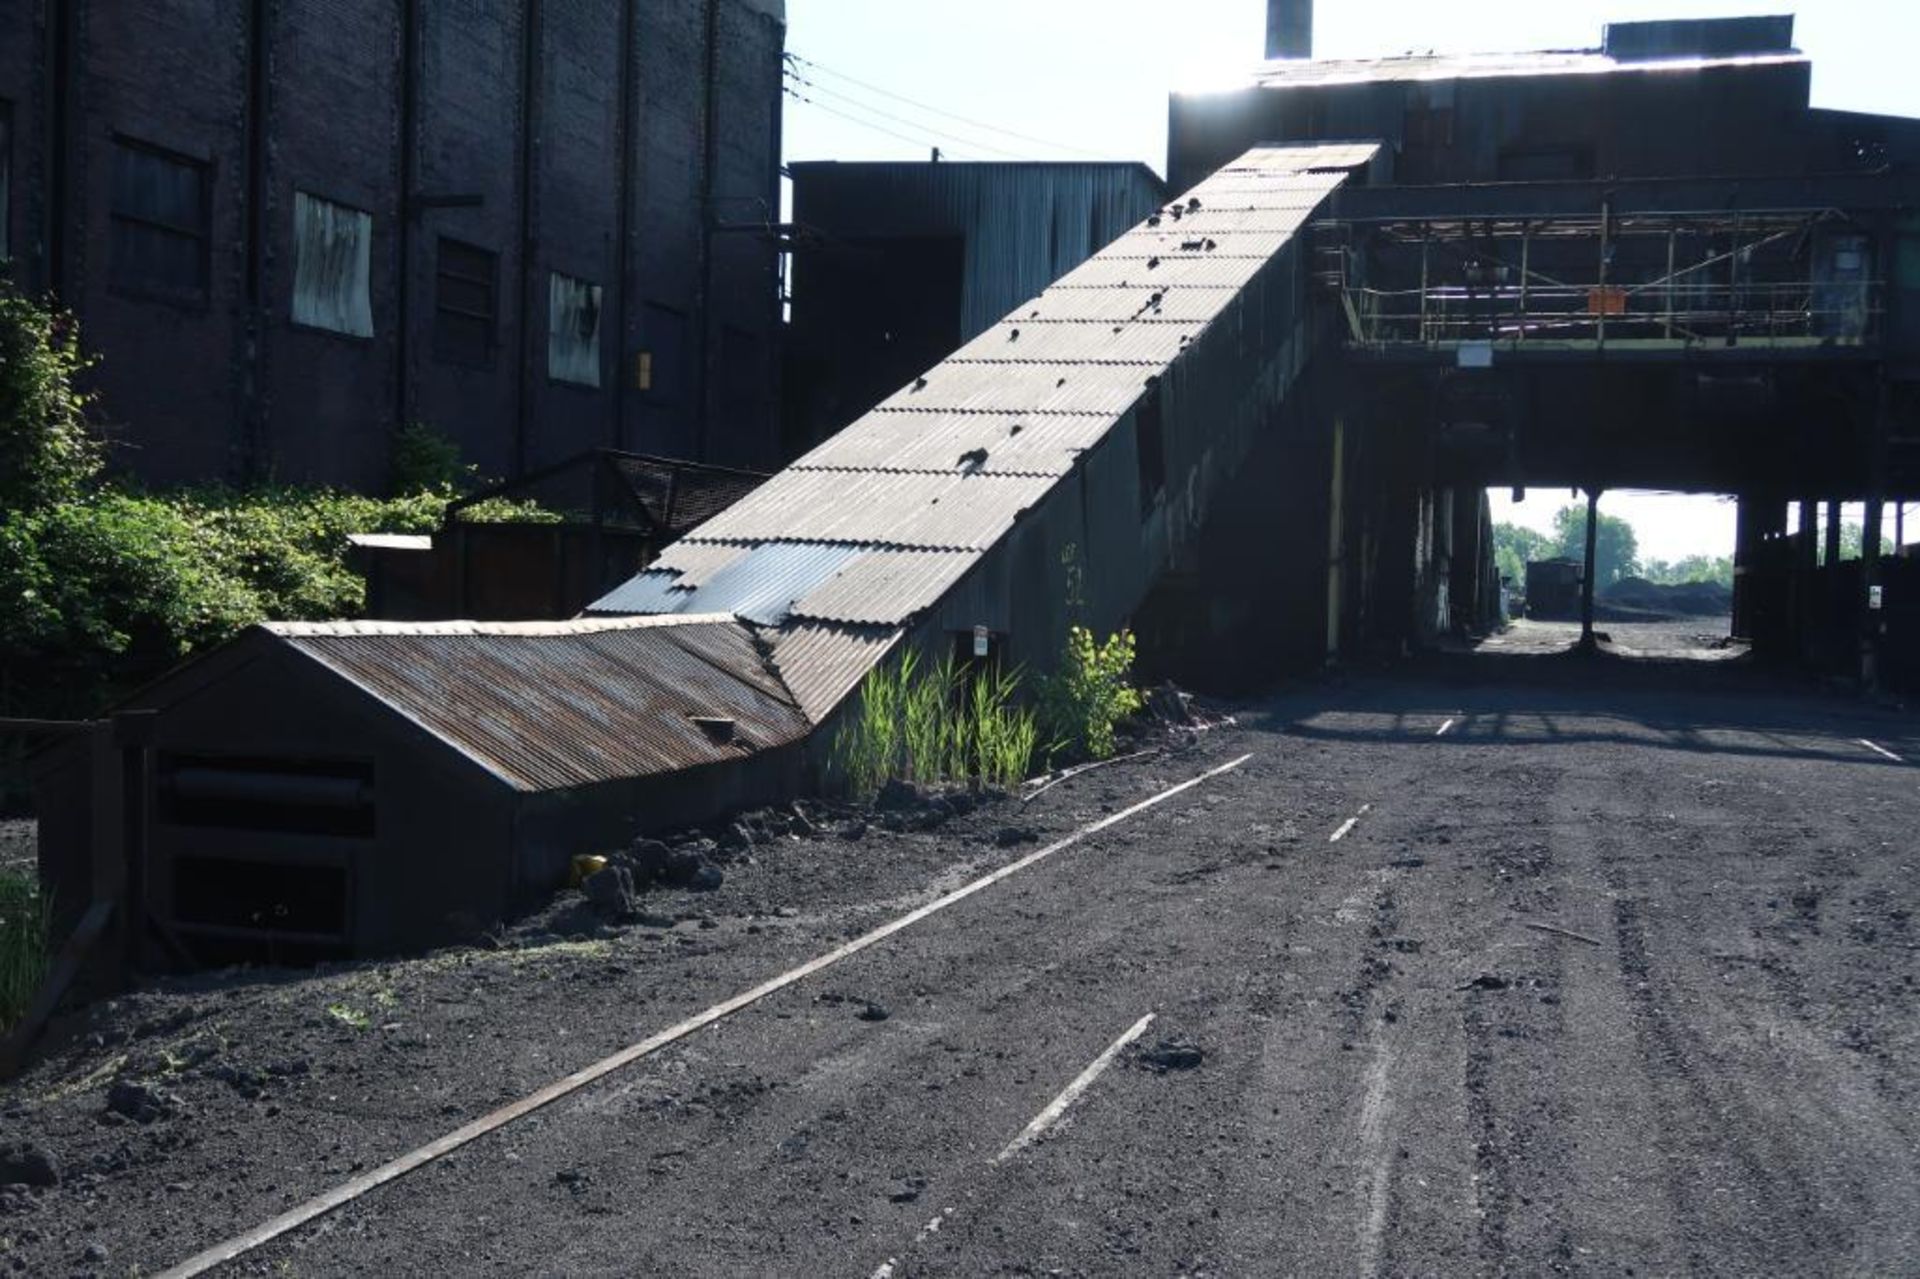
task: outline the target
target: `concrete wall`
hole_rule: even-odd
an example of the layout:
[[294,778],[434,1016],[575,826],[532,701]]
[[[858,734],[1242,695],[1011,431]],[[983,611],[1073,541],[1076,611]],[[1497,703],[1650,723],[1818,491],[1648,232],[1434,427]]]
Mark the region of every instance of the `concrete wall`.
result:
[[[15,279],[33,291],[55,290],[99,355],[100,415],[117,430],[119,464],[157,483],[262,477],[380,487],[386,480],[389,434],[399,421],[427,421],[454,437],[485,472],[505,476],[598,443],[751,466],[776,459],[777,248],[762,226],[775,220],[784,11],[778,0],[270,0],[216,4],[209,0],[7,0],[0,8],[0,115],[12,122],[6,223]],[[154,296],[115,286],[112,260],[115,153],[125,139],[175,155],[204,175],[206,279],[186,296]],[[371,215],[369,337],[294,324],[296,191]],[[435,283],[442,236],[494,255],[492,342],[479,359],[451,359],[435,340]],[[598,388],[547,376],[549,274],[556,271],[602,289]],[[638,387],[635,356],[669,345],[674,375]],[[755,228],[707,236],[707,216]]]

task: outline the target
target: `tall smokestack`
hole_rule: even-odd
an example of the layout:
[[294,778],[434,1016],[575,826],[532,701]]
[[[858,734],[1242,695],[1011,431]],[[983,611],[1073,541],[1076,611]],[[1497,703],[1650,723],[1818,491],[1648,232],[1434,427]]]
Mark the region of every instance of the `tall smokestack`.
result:
[[1313,0],[1268,0],[1268,19],[1266,49],[1266,58],[1308,59],[1312,57],[1312,28]]

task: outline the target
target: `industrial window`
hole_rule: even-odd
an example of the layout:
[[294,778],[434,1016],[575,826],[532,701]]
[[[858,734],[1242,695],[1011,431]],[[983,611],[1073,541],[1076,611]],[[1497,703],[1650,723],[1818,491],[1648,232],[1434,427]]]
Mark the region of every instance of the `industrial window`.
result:
[[1403,127],[1403,144],[1409,148],[1435,148],[1451,146],[1453,141],[1454,115],[1454,85],[1450,82],[1413,84],[1408,88]]
[[294,202],[295,271],[291,318],[297,324],[358,337],[373,337],[370,294],[371,214],[296,190]]
[[438,242],[436,273],[434,347],[436,356],[449,362],[480,367],[491,366],[495,348],[497,305],[497,253],[442,237]]
[[601,286],[556,272],[550,274],[549,336],[548,371],[552,380],[596,388],[601,385],[600,350]]
[[206,163],[127,139],[116,139],[110,212],[111,238],[110,284],[117,289],[189,301],[205,301],[210,273],[209,167]]

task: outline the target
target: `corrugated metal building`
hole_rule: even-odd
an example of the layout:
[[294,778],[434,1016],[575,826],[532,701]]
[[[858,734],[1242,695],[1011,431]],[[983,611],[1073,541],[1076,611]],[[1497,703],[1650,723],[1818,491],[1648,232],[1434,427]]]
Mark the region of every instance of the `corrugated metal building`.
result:
[[1109,630],[1126,623],[1163,573],[1189,566],[1211,503],[1258,440],[1282,431],[1280,408],[1315,346],[1305,246],[1294,237],[1332,191],[1376,158],[1373,145],[1263,148],[1249,152],[990,325],[955,352],[667,551],[655,565],[593,606],[594,613],[738,612],[769,628],[777,668],[818,690],[807,709],[818,719],[902,636],[930,652],[969,651],[977,627],[986,629],[996,659],[1050,669],[1071,623]]
[[1113,163],[794,163],[793,217],[803,234],[793,265],[786,436],[794,454],[866,412],[884,395],[928,368],[1150,214],[1165,197],[1165,187],[1145,165]]
[[784,0],[461,0],[275,0],[255,3],[22,0],[0,6],[0,270],[73,311],[100,362],[90,378],[120,466],[161,484],[271,478],[378,488],[387,482],[393,428],[424,421],[447,433],[488,476],[516,475],[597,445],[759,468],[779,462],[777,219]]
[[[750,628],[729,615],[535,623],[290,623],[261,626],[129,699],[122,712],[154,711],[129,851],[135,892],[167,943],[204,962],[245,955],[287,960],[392,950],[466,938],[558,885],[575,853],[621,845],[637,830],[672,826],[794,792],[801,774],[797,747],[812,725]],[[75,912],[88,900],[86,807],[73,805],[52,816],[41,844],[43,875],[66,911]],[[64,748],[42,762],[48,792],[84,789],[87,750]]]

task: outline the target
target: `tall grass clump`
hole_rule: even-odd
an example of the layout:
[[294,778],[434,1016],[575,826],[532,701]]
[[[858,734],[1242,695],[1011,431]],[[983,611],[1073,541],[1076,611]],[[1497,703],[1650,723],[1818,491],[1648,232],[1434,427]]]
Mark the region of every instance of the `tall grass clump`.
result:
[[891,779],[924,783],[971,782],[986,785],[1012,785],[1023,779],[1040,735],[1034,714],[1017,702],[1020,674],[992,669],[977,671],[950,658],[929,664],[910,648],[900,658],[871,672],[862,683],[858,710],[839,732],[834,753],[836,769],[848,791],[857,799],[871,799]]
[[50,903],[40,895],[33,877],[0,870],[0,1034],[7,1033],[24,1014],[46,973]]

